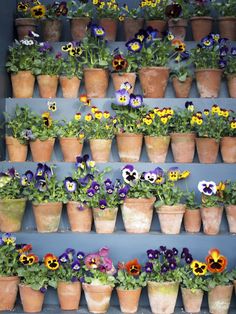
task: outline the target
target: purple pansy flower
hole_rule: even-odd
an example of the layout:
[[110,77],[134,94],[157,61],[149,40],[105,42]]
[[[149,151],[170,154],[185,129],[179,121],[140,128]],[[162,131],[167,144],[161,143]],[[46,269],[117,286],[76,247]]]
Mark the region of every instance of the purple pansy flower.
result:
[[204,46],[202,47],[208,48],[212,47],[214,44],[214,38],[213,40],[212,36],[207,36],[201,39],[201,44]]
[[112,186],[107,186],[106,188],[106,192],[109,194],[113,194],[114,190],[114,186],[110,185]]
[[115,92],[116,104],[123,106],[125,106],[129,105],[130,99],[130,95],[126,89],[121,89]]
[[161,272],[163,274],[169,271],[169,266],[165,264],[164,263],[161,267],[160,273]]
[[165,253],[166,249],[166,246],[160,246],[160,250],[161,254]]
[[125,45],[129,51],[134,53],[139,52],[141,51],[143,46],[142,42],[138,39],[132,39],[128,41],[128,43],[127,41]]
[[69,257],[67,253],[66,252],[62,254],[61,254],[58,259],[59,261],[59,263],[64,264],[62,263],[67,263],[69,261]]
[[99,251],[99,253],[98,251],[99,256],[103,257],[107,257],[109,253],[109,248],[107,247],[102,247]]
[[96,191],[94,189],[90,188],[87,190],[87,194],[89,197],[93,197],[96,193]]
[[104,181],[105,186],[108,187],[112,185],[112,181],[108,178]]
[[91,184],[90,188],[94,189],[95,191],[99,191],[100,187],[101,186],[97,183],[99,182],[93,181]]
[[178,254],[178,250],[175,248],[173,248],[172,251],[174,256],[177,256]]
[[169,263],[169,269],[174,270],[178,267],[177,266],[175,259],[172,259],[168,261]]
[[143,102],[143,97],[141,95],[137,95],[131,94],[130,97],[129,105],[133,108],[140,108],[142,106]]
[[122,176],[124,180],[124,182],[130,184],[135,183],[138,179],[138,174],[137,169],[136,171],[132,165],[126,165],[122,170]]
[[217,187],[215,182],[211,181],[200,181],[198,184],[198,190],[202,193],[208,196],[210,196],[214,194],[216,194],[217,190]]
[[149,249],[148,251],[147,249],[147,253],[146,251],[148,259],[154,259],[155,258],[154,255],[154,250],[153,249]]
[[79,260],[83,260],[85,256],[85,253],[81,251],[80,250],[77,254],[77,259]]
[[77,187],[77,183],[76,181],[71,178],[73,177],[67,177],[64,181],[64,185],[66,189],[69,193],[72,193],[76,191]]
[[231,50],[231,55],[236,56],[236,47],[232,47]]
[[48,42],[42,42],[44,43],[40,43],[39,52],[43,53],[49,51],[53,50],[52,49],[52,45]]
[[41,287],[39,291],[44,294],[45,292],[46,294],[47,289],[44,285],[43,287]]
[[75,276],[72,276],[71,281],[72,282],[77,282],[78,280],[79,279]]
[[118,193],[120,198],[123,199],[125,199],[129,191],[130,187],[128,185],[123,188],[119,189]]
[[79,271],[81,269],[81,265],[80,265],[79,261],[75,261],[71,264],[71,268],[75,271]]
[[78,179],[78,181],[80,184],[80,185],[84,187],[85,186],[91,181],[95,178],[94,177],[92,174],[87,174],[85,177]]
[[36,179],[35,187],[39,190],[37,191],[43,192],[47,191],[48,187],[46,181],[47,180],[42,179],[38,179],[37,181]]
[[99,205],[100,209],[104,210],[107,206],[107,201],[105,199],[101,199],[99,202]]
[[189,253],[189,249],[187,248],[183,248],[181,255],[181,258],[185,258]]
[[185,258],[185,260],[187,264],[191,264],[193,260],[192,255],[191,254],[187,254]]
[[147,273],[151,273],[153,270],[153,264],[149,262],[148,261],[145,265],[145,272]]
[[227,61],[223,59],[220,59],[218,63],[219,65],[219,67],[220,69],[224,69],[226,67],[227,63]]
[[173,251],[169,249],[165,251],[165,256],[168,260],[169,259],[173,256]]

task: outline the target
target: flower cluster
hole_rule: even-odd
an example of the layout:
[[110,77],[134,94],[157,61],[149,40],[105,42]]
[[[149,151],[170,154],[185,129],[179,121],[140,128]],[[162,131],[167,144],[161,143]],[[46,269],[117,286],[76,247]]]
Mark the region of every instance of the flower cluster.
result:
[[8,199],[18,199],[22,198],[22,195],[23,189],[20,182],[20,176],[15,169],[16,168],[11,168],[4,172],[0,172],[0,198],[1,200]]
[[17,15],[18,17],[29,18],[41,19],[41,18],[45,17],[46,9],[44,5],[43,6],[39,0],[32,0],[34,1],[27,0],[23,0],[17,3]]
[[62,16],[67,16],[68,10],[67,6],[67,2],[66,1],[62,1],[60,2],[56,1],[51,4],[47,5],[46,8],[45,16],[49,19],[56,19],[61,17]]
[[165,10],[168,3],[168,1],[166,0],[155,0],[151,1],[147,0],[141,0],[140,5],[141,8],[143,8],[144,15],[145,19],[150,20],[154,20],[158,19],[163,20],[165,19]]
[[98,18],[118,18],[120,14],[120,9],[118,4],[116,0],[107,0],[101,1],[97,0],[93,0],[93,5],[94,5],[96,9],[96,13],[94,14],[97,14]]

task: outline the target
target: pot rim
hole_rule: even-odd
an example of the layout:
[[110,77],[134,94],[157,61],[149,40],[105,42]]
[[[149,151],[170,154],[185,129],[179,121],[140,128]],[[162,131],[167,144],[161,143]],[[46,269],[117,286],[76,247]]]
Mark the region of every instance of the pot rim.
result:
[[170,68],[171,67],[163,66],[148,66],[144,67],[140,67],[142,68],[137,71],[140,73],[140,71],[148,69],[151,70],[168,70],[169,72]]
[[190,22],[192,20],[213,20],[211,21],[215,20],[210,16],[194,16],[190,18]]
[[130,291],[134,292],[132,291],[138,291],[142,290],[142,287],[138,287],[135,289],[128,289],[130,290],[123,289],[120,287],[116,287],[116,290],[127,292],[132,292]]
[[143,134],[141,133],[134,133],[122,132],[124,133],[119,133],[115,134],[115,136],[128,137],[143,137]]
[[0,276],[0,282],[2,280],[9,281],[17,279],[19,279],[19,276],[15,275],[17,276]]
[[219,72],[223,73],[223,70],[221,69],[205,68],[200,68],[202,69],[195,69],[195,72],[207,72],[205,71],[209,72],[210,71],[215,72]]
[[151,201],[155,202],[156,198],[157,197],[152,197],[150,198],[127,198],[125,199],[123,204],[126,202],[131,203],[129,202],[134,202],[135,200],[135,203],[138,199],[139,202],[145,202],[150,201],[151,203]]
[[88,71],[86,72],[94,71],[101,71],[101,69],[104,73],[104,71],[107,72],[108,72],[108,68],[85,68],[84,67],[83,72],[84,72]]
[[0,199],[0,203],[9,202],[25,201],[27,201],[27,198],[20,198],[18,199]]
[[153,135],[145,135],[144,138],[166,138],[170,139],[170,135],[157,136]]
[[35,206],[46,206],[50,204],[56,204],[54,205],[59,204],[57,205],[62,204],[62,202],[58,202],[54,201],[54,202],[40,203],[36,203],[32,202],[32,205]]
[[63,139],[64,140],[75,140],[84,141],[84,139],[80,139],[79,137],[65,137],[61,136],[60,138],[59,136],[59,140]]
[[229,19],[236,20],[236,17],[234,16],[222,16],[217,18],[219,19],[217,20],[225,20]]

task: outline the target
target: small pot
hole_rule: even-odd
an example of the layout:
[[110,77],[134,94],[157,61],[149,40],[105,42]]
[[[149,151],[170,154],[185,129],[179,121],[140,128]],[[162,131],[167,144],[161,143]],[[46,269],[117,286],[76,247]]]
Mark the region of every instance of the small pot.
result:
[[182,220],[185,212],[185,205],[183,204],[178,204],[176,205],[169,206],[167,205],[163,205],[157,208],[156,210],[160,222],[161,232],[165,234],[179,234],[180,232]]
[[13,96],[15,98],[32,98],[34,93],[35,77],[31,72],[32,71],[19,71],[18,73],[14,74],[12,72],[11,76],[11,80]]
[[60,84],[62,89],[62,93],[64,98],[76,98],[78,97],[78,93],[80,86],[81,80],[77,77],[76,76],[69,78],[64,76],[60,76]]
[[89,141],[92,158],[93,161],[103,163],[109,162],[110,156],[111,151],[112,139],[90,139]]
[[42,33],[43,41],[46,42],[58,42],[60,41],[62,25],[62,20],[58,19],[46,19],[42,20]]
[[130,94],[133,93],[135,85],[136,79],[136,73],[112,73],[111,75],[115,91],[119,90],[121,85],[126,82],[129,82],[132,86],[132,88],[128,91]]
[[209,16],[201,16],[199,17],[193,17],[190,19],[192,30],[193,37],[194,41],[199,41],[204,37],[208,35],[212,32],[213,22],[213,18]]
[[12,311],[14,308],[18,291],[19,277],[15,276],[0,276],[0,301],[1,299],[0,306],[0,311]]
[[122,133],[120,133],[116,135],[117,146],[118,148],[118,152],[121,162],[138,162],[140,158],[142,148],[143,136],[142,134]]
[[227,16],[223,17],[219,17],[218,20],[219,29],[220,35],[222,38],[226,38],[232,41],[235,41],[236,39],[236,17],[232,16]]
[[84,71],[84,75],[85,87],[87,95],[90,98],[105,98],[107,92],[109,80],[109,76],[108,71],[107,69],[95,68],[85,68]]
[[28,149],[28,145],[21,144],[18,139],[11,136],[6,136],[5,138],[9,161],[12,162],[25,162],[27,157]]
[[173,82],[173,86],[175,93],[176,98],[188,98],[189,96],[192,84],[192,77],[187,77],[185,81],[181,81],[176,77],[174,77],[172,81]]
[[119,208],[106,208],[103,210],[99,208],[93,208],[93,215],[96,233],[102,233],[104,234],[113,233],[115,228],[116,220],[118,209]]
[[193,133],[172,133],[170,134],[171,140],[171,147],[174,159],[175,162],[182,163],[192,163],[193,161],[194,156],[195,152],[195,144],[196,134],[192,132]]
[[17,36],[19,41],[23,39],[24,39],[25,36],[28,36],[30,31],[36,32],[37,22],[37,20],[33,18],[18,18],[16,19],[15,20],[15,24],[17,32]]
[[204,163],[209,164],[215,163],[217,159],[219,148],[219,142],[212,138],[196,138],[196,145],[198,156],[200,163]]
[[139,18],[135,19],[126,17],[124,20],[123,25],[124,25],[125,41],[127,41],[132,39],[136,36],[134,35],[139,32],[139,30],[143,28],[144,20],[143,18]]
[[22,198],[20,199],[6,199],[0,200],[0,232],[17,232],[21,230],[21,226],[25,210],[26,204],[26,199]]
[[39,75],[38,74],[37,79],[39,90],[39,94],[41,98],[56,98],[58,83],[58,76],[54,75]]
[[158,35],[161,39],[162,38],[167,26],[167,21],[165,20],[147,20],[145,21],[146,27],[146,28],[148,27],[152,27],[153,29],[157,29],[158,31]]
[[236,137],[222,137],[220,143],[220,147],[222,158],[225,163],[236,163]]
[[141,287],[138,288],[134,290],[125,290],[119,287],[116,288],[116,289],[119,301],[121,313],[135,313],[138,311],[139,301],[142,289]]
[[66,137],[64,138],[60,138],[59,140],[63,156],[64,161],[67,162],[75,162],[77,156],[80,156],[82,152],[83,146],[83,140],[82,140],[78,138],[70,137]]
[[20,296],[24,312],[29,313],[41,312],[42,310],[44,299],[45,294],[39,291],[33,289],[29,286],[21,284],[20,283],[19,288]]
[[67,206],[67,212],[70,225],[71,229],[71,231],[76,232],[89,232],[91,231],[92,221],[92,212],[91,208],[87,207],[86,205],[82,204],[79,202],[72,201],[68,201]]
[[234,74],[230,75],[227,75],[227,83],[230,97],[232,98],[236,98],[236,75]]
[[231,300],[233,291],[233,285],[229,285],[225,286],[221,285],[223,286],[217,286],[209,291],[208,294],[208,300],[209,312],[215,314],[227,314],[229,310]]
[[184,307],[184,311],[188,313],[200,313],[201,309],[202,302],[203,298],[203,291],[200,289],[195,289],[193,290],[181,287],[182,298]]
[[71,311],[78,310],[79,308],[80,299],[81,295],[81,283],[79,282],[67,282],[59,281],[57,285],[57,292],[60,306],[61,310],[67,310]]
[[203,230],[205,234],[210,235],[214,235],[218,234],[220,230],[220,226],[222,218],[223,211],[223,207],[202,207],[204,208],[200,208],[200,211],[203,224]]
[[33,161],[36,162],[49,162],[51,159],[52,154],[55,141],[55,138],[49,138],[48,140],[42,141],[38,139],[34,140],[35,141],[30,141],[30,147]]
[[219,94],[221,82],[222,74],[222,70],[220,69],[197,69],[196,71],[195,69],[197,88],[201,98],[217,98]]
[[88,17],[72,17],[74,18],[70,19],[70,24],[71,36],[73,41],[80,41],[86,36],[87,26],[90,22],[92,20]]
[[198,209],[186,209],[184,215],[184,223],[185,231],[191,233],[196,233],[200,232],[201,224],[201,217],[200,210]]
[[232,233],[236,233],[236,205],[227,205],[226,207],[225,205],[227,219],[229,227],[229,232]]
[[152,162],[157,163],[163,163],[165,162],[168,151],[170,140],[170,136],[145,136],[145,144],[149,160]]
[[105,32],[105,39],[108,41],[114,41],[116,40],[117,30],[118,23],[116,19],[112,18],[101,18],[99,21],[99,25],[104,28]]
[[184,19],[180,18],[176,19],[178,20],[173,19],[169,19],[168,24],[169,31],[173,34],[175,38],[180,38],[178,39],[184,40],[186,35],[186,31],[188,23],[188,21]]

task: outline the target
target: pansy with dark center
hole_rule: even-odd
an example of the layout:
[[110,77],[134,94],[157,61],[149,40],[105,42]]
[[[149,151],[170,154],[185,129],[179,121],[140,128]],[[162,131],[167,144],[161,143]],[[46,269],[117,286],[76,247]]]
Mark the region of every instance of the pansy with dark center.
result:
[[145,272],[147,273],[151,273],[153,270],[153,264],[151,262],[147,262],[145,265]]
[[177,268],[177,264],[175,259],[169,259],[168,261],[170,270],[175,270]]
[[189,253],[189,249],[187,248],[183,248],[183,249],[181,253],[181,258],[185,258]]
[[99,38],[103,38],[105,36],[105,32],[104,28],[95,24],[92,24],[91,27],[91,32],[92,36]]
[[99,183],[95,181],[94,180],[91,184],[90,188],[96,190],[94,191],[99,191],[100,187]]
[[32,180],[34,175],[32,171],[29,170],[25,172],[25,173],[21,178],[21,184],[22,186],[26,186],[29,185]]
[[44,53],[42,52],[47,52],[52,50],[52,45],[48,42],[42,42],[44,43],[40,43],[39,52]]
[[64,181],[64,185],[66,189],[69,193],[72,193],[76,191],[77,187],[77,183],[76,181],[71,178],[73,177],[67,177]]
[[173,248],[172,251],[174,256],[177,256],[178,254],[178,250],[175,248]]
[[50,253],[49,253],[45,255],[44,259],[44,263],[47,268],[51,270],[56,270],[58,269],[60,265],[58,261],[58,258],[54,255]]
[[220,57],[224,57],[227,56],[229,49],[227,46],[223,46],[225,47],[221,47],[220,50]]
[[60,255],[58,259],[59,263],[62,264],[67,263],[69,260],[69,258],[67,253],[64,253]]
[[224,69],[227,65],[227,61],[223,59],[220,59],[218,63],[219,64],[219,68],[222,69]]
[[226,257],[220,254],[220,252],[218,249],[214,248],[209,251],[209,255],[206,258],[207,265],[207,269],[212,273],[220,273],[224,271],[227,266],[227,264],[228,262]]
[[93,197],[96,193],[96,191],[94,189],[90,188],[87,190],[87,194],[89,197]]
[[161,254],[164,254],[166,250],[166,246],[160,246],[160,250]]
[[135,34],[135,39],[138,39],[140,42],[144,42],[148,35],[147,31],[143,29],[140,29],[138,33]]
[[111,185],[111,186],[106,187],[106,192],[109,194],[113,194],[114,190],[114,186]]
[[71,268],[75,271],[79,271],[81,268],[80,262],[79,261],[75,261],[71,264]]
[[133,108],[140,108],[142,106],[143,102],[143,97],[141,95],[137,95],[131,94],[130,97],[129,105]]
[[138,171],[134,169],[135,168],[131,165],[126,165],[122,170],[122,176],[124,180],[124,182],[129,184],[132,185],[132,184],[137,182],[139,175],[138,176]]
[[104,184],[107,188],[108,187],[112,186],[112,182],[108,177],[104,182]]
[[76,256],[77,256],[78,261],[79,260],[83,260],[85,256],[85,253],[81,251],[79,251]]
[[198,190],[202,193],[208,196],[210,196],[214,194],[216,194],[217,190],[217,187],[215,182],[211,181],[200,181],[198,184]]
[[213,40],[212,36],[209,35],[201,39],[201,43],[203,46],[204,47],[209,48],[213,46],[214,44],[214,38]]
[[136,276],[138,276],[140,274],[141,270],[141,266],[138,261],[139,260],[136,259],[129,261],[125,264],[125,268],[129,275]]
[[124,56],[120,54],[114,56],[112,62],[112,66],[115,71],[123,71],[127,69],[128,65],[128,63]]
[[123,188],[119,189],[118,193],[120,198],[121,199],[125,199],[129,191],[130,187],[127,185]]
[[62,1],[57,8],[55,12],[57,16],[62,16],[60,15],[65,16],[66,16],[68,12],[67,3],[64,1]]
[[133,39],[129,41],[125,44],[125,45],[130,52],[136,53],[141,51],[143,46],[142,42],[138,39]]
[[165,13],[165,15],[169,18],[176,18],[180,17],[181,13],[182,13],[182,9],[181,5],[180,5],[176,3],[172,3],[172,4],[166,6]]
[[130,99],[130,95],[126,89],[121,89],[115,92],[116,102],[118,105],[125,106],[129,105]]
[[204,263],[202,263],[196,260],[192,261],[192,262],[190,266],[195,276],[204,276],[206,274],[207,270],[207,265]]
[[163,264],[161,267],[160,273],[161,272],[163,274],[169,271],[169,266],[167,264]]
[[191,254],[187,254],[185,258],[185,262],[188,264],[191,264],[193,260],[193,259]]
[[47,191],[48,187],[47,183],[45,179],[40,179],[36,180],[35,187],[39,190],[37,191],[43,192]]
[[104,199],[103,199],[99,201],[99,205],[100,209],[104,210],[107,206],[107,201]]
[[165,257],[168,259],[172,258],[173,254],[173,251],[169,249],[165,251]]
[[168,177],[168,179],[171,181],[177,181],[179,179],[180,173],[180,169],[177,167],[172,167],[170,168],[169,169],[167,173]]
[[84,187],[85,186],[91,181],[95,178],[94,177],[92,174],[87,174],[85,177],[77,179],[79,180],[77,181],[81,184],[80,185]]
[[150,172],[145,172],[143,173],[144,179],[144,180],[149,182],[153,184],[154,183],[155,183],[157,176],[155,172],[153,171],[148,171]]

